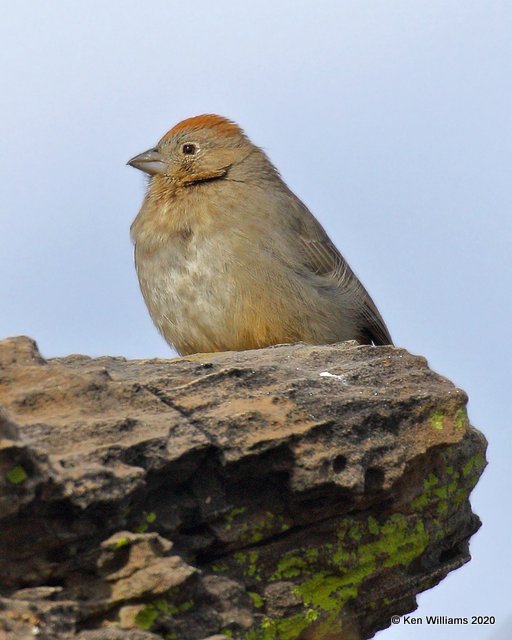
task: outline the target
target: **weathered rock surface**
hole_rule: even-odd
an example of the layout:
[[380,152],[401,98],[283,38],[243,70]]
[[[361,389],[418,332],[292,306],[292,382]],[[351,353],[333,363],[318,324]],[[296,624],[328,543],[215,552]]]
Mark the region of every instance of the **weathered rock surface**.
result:
[[438,583],[446,574],[469,560],[468,541],[480,524],[467,499],[484,466],[485,438],[468,424],[465,394],[429,369],[425,360],[393,347],[364,347],[349,343],[327,346],[290,345],[249,352],[211,354],[171,360],[126,361],[122,358],[90,358],[81,356],[44,360],[28,337],[0,341],[0,524],[0,639],[150,640],[159,638],[192,640],[226,635],[247,640],[309,638],[366,639],[389,624],[390,616],[415,609],[415,594]]

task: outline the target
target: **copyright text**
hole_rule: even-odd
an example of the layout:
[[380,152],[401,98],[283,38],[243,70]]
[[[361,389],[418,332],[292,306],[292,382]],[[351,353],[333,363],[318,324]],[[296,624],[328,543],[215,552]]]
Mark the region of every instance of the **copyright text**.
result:
[[414,625],[494,625],[496,620],[494,616],[478,615],[467,617],[454,617],[442,615],[436,616],[410,616],[412,615],[398,616],[396,615],[391,617],[391,624],[396,625],[401,624],[405,626]]

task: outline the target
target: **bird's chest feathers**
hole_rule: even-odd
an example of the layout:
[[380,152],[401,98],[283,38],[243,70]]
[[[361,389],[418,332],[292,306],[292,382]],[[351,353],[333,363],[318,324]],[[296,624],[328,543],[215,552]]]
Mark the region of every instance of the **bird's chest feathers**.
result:
[[209,238],[192,233],[172,236],[161,246],[148,252],[136,244],[136,261],[138,275],[145,300],[158,325],[158,318],[169,321],[174,324],[194,322],[199,317],[224,315],[230,307],[233,293],[229,276],[229,248],[216,238]]

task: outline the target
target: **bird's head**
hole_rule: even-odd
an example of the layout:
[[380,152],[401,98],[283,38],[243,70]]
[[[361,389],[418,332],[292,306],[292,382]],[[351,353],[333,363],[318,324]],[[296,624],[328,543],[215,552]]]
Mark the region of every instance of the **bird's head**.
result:
[[236,123],[217,115],[200,115],[182,121],[165,134],[156,146],[132,158],[128,164],[152,176],[163,176],[181,187],[221,178],[227,175],[231,168],[243,162],[255,148]]

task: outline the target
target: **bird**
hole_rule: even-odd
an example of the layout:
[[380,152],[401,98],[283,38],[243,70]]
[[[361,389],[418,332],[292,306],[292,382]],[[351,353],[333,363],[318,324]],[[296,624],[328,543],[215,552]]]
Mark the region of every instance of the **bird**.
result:
[[392,345],[391,336],[373,300],[313,214],[288,187],[264,151],[255,145],[234,121],[213,113],[186,118],[169,130],[154,147],[130,159],[127,164],[148,174],[148,187],[141,208],[130,228],[134,249],[136,270],[142,294],[152,319],[165,340],[181,355],[227,351],[240,351],[290,343],[328,344],[351,340],[363,344]]

